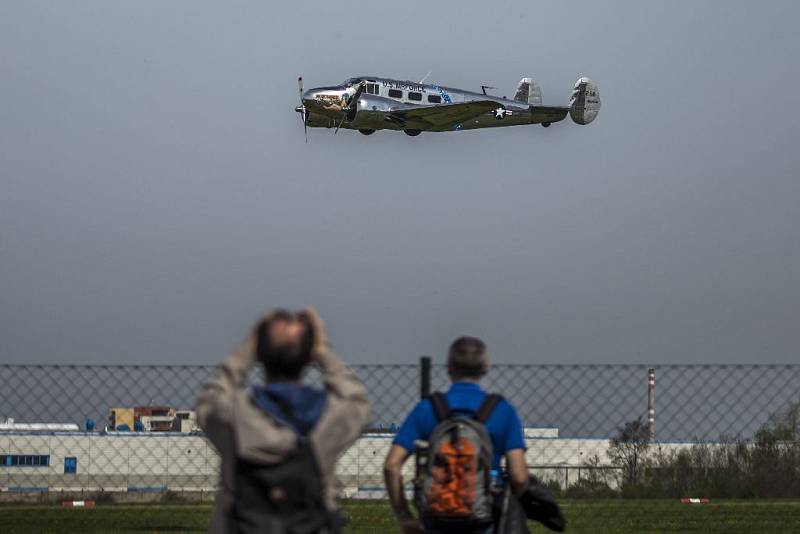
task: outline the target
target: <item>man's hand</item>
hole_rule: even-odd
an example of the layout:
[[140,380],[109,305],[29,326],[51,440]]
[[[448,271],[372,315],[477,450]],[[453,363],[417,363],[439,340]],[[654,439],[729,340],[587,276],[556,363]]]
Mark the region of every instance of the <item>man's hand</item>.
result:
[[327,351],[330,347],[328,338],[324,323],[315,309],[311,307],[306,307],[301,313],[306,320],[311,330],[313,339],[312,354],[312,360],[316,360],[319,356]]
[[400,527],[403,534],[423,534],[424,530],[423,526],[419,520],[413,516],[409,516],[404,518],[400,520]]

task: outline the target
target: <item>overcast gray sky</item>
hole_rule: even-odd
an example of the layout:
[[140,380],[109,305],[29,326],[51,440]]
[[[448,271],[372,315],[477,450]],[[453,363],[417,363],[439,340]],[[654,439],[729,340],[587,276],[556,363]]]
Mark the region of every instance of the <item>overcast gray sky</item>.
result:
[[[0,363],[214,363],[239,341],[258,313],[272,306],[317,305],[326,320],[337,349],[353,363],[412,363],[422,352],[441,356],[452,337],[467,332],[486,338],[496,362],[734,362],[794,362],[800,351],[800,167],[797,97],[800,4],[794,1],[658,2],[332,2],[78,1],[3,1],[0,5]],[[303,74],[308,88],[367,74],[418,80],[430,69],[435,83],[474,89],[484,82],[509,95],[523,75],[539,81],[547,103],[565,104],[577,76],[590,75],[599,85],[604,105],[598,121],[584,128],[566,121],[545,129],[533,126],[409,137],[392,131],[367,137],[348,131],[311,130],[307,146],[297,114],[296,76]]]

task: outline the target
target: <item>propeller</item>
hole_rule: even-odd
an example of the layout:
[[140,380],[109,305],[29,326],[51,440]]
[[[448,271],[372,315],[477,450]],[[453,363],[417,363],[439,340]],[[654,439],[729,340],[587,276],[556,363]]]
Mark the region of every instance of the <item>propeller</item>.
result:
[[337,125],[334,134],[338,133],[339,128],[345,120],[352,121],[354,120],[358,111],[358,104],[361,96],[366,88],[366,82],[362,80],[359,83],[353,96],[349,97],[345,94],[342,100],[342,117]]
[[298,81],[300,105],[295,109],[301,114],[301,118],[304,126],[305,142],[308,143],[308,118],[309,114],[305,106],[302,98],[303,94],[303,80],[302,76],[298,77]]

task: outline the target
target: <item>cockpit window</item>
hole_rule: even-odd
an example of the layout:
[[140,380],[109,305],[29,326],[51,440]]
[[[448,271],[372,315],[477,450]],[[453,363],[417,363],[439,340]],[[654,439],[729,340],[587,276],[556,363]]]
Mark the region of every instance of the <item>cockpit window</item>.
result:
[[343,82],[342,86],[346,87],[350,87],[357,84],[362,80],[358,78],[349,78]]

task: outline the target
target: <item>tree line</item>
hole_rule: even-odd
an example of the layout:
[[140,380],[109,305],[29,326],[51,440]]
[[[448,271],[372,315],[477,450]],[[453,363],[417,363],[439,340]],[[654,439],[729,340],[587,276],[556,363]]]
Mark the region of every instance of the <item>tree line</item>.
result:
[[[736,499],[761,498],[800,498],[800,445],[798,424],[800,420],[800,403],[792,402],[784,409],[770,415],[767,420],[751,438],[723,437],[717,442],[710,443],[699,441],[680,450],[663,451],[657,442],[653,442],[648,424],[640,417],[617,428],[611,439],[606,454],[614,468],[610,481],[607,469],[586,469],[586,475],[568,488],[553,487],[561,496],[577,498],[621,497],[626,498],[667,498],[700,497]],[[600,459],[595,456],[591,461],[600,466]]]

